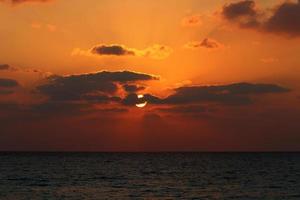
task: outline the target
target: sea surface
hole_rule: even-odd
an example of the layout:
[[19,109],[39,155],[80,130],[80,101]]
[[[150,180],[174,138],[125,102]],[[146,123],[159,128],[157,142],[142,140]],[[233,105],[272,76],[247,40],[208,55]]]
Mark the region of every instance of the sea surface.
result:
[[250,200],[254,199],[261,200],[300,200],[300,153],[0,153],[0,199],[16,200],[21,199],[31,200],[40,199],[111,199],[194,199],[225,200],[235,199]]

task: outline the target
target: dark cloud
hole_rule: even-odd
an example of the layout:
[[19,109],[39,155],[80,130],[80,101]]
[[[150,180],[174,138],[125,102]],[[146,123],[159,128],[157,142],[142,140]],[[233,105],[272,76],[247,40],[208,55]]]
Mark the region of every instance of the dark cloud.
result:
[[280,93],[289,91],[289,90],[276,85],[270,84],[262,84],[240,83],[234,83],[236,84],[213,86],[203,86],[181,87],[176,89],[175,93],[164,99],[164,102],[170,104],[183,104],[192,103],[209,102],[213,102],[226,104],[233,105],[240,105],[247,104],[251,103],[251,95],[255,95],[271,93]]
[[22,68],[13,66],[6,64],[0,64],[0,71],[3,71],[1,70],[6,71],[15,72],[30,73],[40,73],[42,76],[42,74],[45,75],[50,73],[48,72],[44,72],[40,70],[29,68]]
[[279,5],[272,10],[271,14],[268,13],[268,10],[259,10],[256,6],[255,0],[245,0],[243,1],[227,4],[223,7],[222,14],[224,18],[231,22],[237,23],[240,27],[245,28],[252,28],[260,31],[274,33],[279,34],[283,34],[291,36],[300,36],[300,1],[296,2],[289,2],[291,1],[284,2]]
[[12,79],[0,78],[0,88],[2,87],[7,88],[11,88],[19,86],[18,82],[17,81]]
[[123,104],[129,106],[133,106],[140,103],[144,103],[145,101],[145,99],[143,98],[138,98],[138,95],[134,93],[130,93],[132,94],[128,94],[122,101]]
[[4,78],[0,78],[0,95],[7,95],[12,94],[16,91],[13,90],[19,86],[19,84],[16,80]]
[[232,3],[224,6],[223,9],[223,15],[229,19],[235,19],[239,17],[248,16],[256,16],[257,14],[255,7],[255,2],[252,0],[244,0],[246,1],[241,1],[236,3]]
[[229,85],[207,86],[198,86],[182,87],[175,89],[173,94],[165,98],[161,98],[154,96],[150,94],[145,94],[143,98],[138,98],[137,94],[132,93],[122,100],[122,103],[129,106],[145,102],[147,102],[151,104],[164,105],[199,104],[200,103],[217,103],[229,105],[245,105],[253,103],[252,96],[265,94],[272,93],[282,93],[290,91],[285,88],[272,84],[262,84],[240,83],[235,83]]
[[134,56],[135,54],[135,52],[124,46],[120,45],[100,45],[92,48],[91,53],[99,55],[106,55],[123,56],[129,56],[127,55]]
[[255,7],[255,2],[252,0],[246,0],[238,2],[229,4],[228,4],[223,7],[222,13],[225,18],[232,21],[238,22],[240,26],[245,27],[253,27],[258,25],[259,24],[257,20],[258,14],[258,13]]
[[142,98],[143,100],[149,102],[147,103],[158,104],[162,104],[164,103],[164,99],[162,99],[153,95],[149,94],[145,94],[143,98]]
[[281,33],[288,34],[294,36],[299,36],[300,34],[300,1],[297,2],[299,3],[286,2],[277,7],[277,8],[274,13],[265,24],[265,29],[270,32]]
[[134,93],[145,89],[145,87],[144,86],[132,85],[126,84],[124,85],[123,86],[124,90],[129,93]]
[[117,97],[110,97],[117,92],[118,88],[118,84],[126,84],[130,82],[154,80],[159,79],[156,77],[151,75],[140,73],[127,71],[111,72],[104,71],[96,73],[66,76],[53,76],[48,79],[47,83],[40,85],[37,89],[43,94],[47,95],[53,100],[93,100],[106,101],[110,100],[117,101]]
[[0,64],[0,70],[9,70],[10,68],[11,67],[7,64]]
[[150,94],[144,94],[142,98],[138,98],[138,95],[134,93],[131,93],[125,97],[122,101],[123,104],[129,106],[130,106],[146,102],[153,104],[165,104],[164,99],[162,99],[158,97],[154,96]]

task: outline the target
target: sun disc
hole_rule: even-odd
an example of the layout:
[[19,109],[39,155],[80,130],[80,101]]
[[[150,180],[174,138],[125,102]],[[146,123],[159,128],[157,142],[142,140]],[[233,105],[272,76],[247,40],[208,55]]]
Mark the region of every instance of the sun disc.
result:
[[141,108],[145,107],[147,104],[147,102],[143,102],[145,103],[136,104],[136,107]]
[[[147,101],[144,101],[146,102],[136,104],[136,107],[141,108],[145,107],[147,105]],[[143,97],[145,96],[141,94],[137,96],[139,100],[140,99],[145,98]]]

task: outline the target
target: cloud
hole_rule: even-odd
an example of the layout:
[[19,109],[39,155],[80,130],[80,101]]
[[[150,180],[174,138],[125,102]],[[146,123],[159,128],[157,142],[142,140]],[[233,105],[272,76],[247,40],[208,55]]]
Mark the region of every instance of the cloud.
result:
[[6,88],[13,88],[19,86],[19,83],[17,81],[12,79],[0,78],[0,89],[1,87]]
[[203,48],[212,49],[217,49],[223,47],[223,45],[217,41],[213,39],[207,38],[206,38],[200,42],[191,42],[185,45],[186,48],[191,49]]
[[49,77],[46,83],[38,86],[37,90],[43,94],[47,95],[51,100],[69,101],[74,100],[78,100],[97,101],[101,102],[112,101],[118,101],[119,99],[113,96],[118,90],[118,84],[127,84],[133,82],[154,80],[158,80],[158,77],[151,75],[147,74],[128,71],[120,71],[114,72],[102,71],[102,72],[86,74],[75,75],[67,76],[53,76]]
[[222,15],[225,19],[238,25],[242,28],[249,28],[257,30],[263,32],[286,35],[295,37],[300,36],[300,1],[295,2],[287,1],[282,3],[277,6],[269,13],[269,9],[264,10],[260,10],[256,5],[255,0],[244,0],[237,2],[233,3],[224,5],[222,11]]
[[164,99],[162,99],[153,95],[149,94],[144,94],[142,98],[138,98],[138,95],[134,93],[130,93],[122,100],[122,104],[125,105],[130,106],[134,106],[134,105],[146,102],[153,104],[165,104]]
[[29,3],[43,3],[48,2],[53,0],[0,0],[0,2],[4,2],[14,4]]
[[110,114],[124,113],[128,111],[124,106],[123,99],[125,88],[130,88],[135,85],[139,89],[141,88],[138,85],[142,82],[154,80],[158,80],[159,78],[153,75],[129,71],[116,71],[112,72],[108,71],[102,71],[100,72],[65,76],[53,75],[43,80],[39,85],[34,88],[34,95],[41,95],[47,98],[42,98],[39,96],[39,101],[29,104],[26,111],[32,118],[41,117],[45,118],[59,116],[59,117],[78,116],[88,114],[92,115],[97,113]]
[[243,1],[237,2],[229,4],[227,4],[223,7],[222,14],[225,18],[231,21],[237,22],[241,27],[255,27],[259,25],[259,22],[257,21],[258,15],[258,10],[257,12],[255,2],[252,0],[245,0]]
[[126,84],[124,85],[123,86],[124,90],[129,93],[134,93],[145,89],[145,87],[144,86],[132,85]]
[[131,56],[142,57],[146,57],[159,60],[167,58],[173,51],[170,47],[163,45],[156,44],[146,48],[142,50],[138,50],[138,49],[126,47],[125,45],[113,44],[112,45],[100,44],[101,45],[97,45],[90,50],[86,51],[79,48],[75,48],[72,52],[71,55],[76,56],[76,55],[89,56]]
[[275,10],[273,14],[264,25],[265,26],[265,30],[270,32],[288,34],[292,36],[300,36],[300,1],[296,2],[298,3],[286,2],[285,2],[278,6]]
[[175,89],[173,94],[165,98],[161,98],[154,96],[150,94],[145,94],[143,98],[138,99],[136,95],[130,94],[128,98],[126,98],[126,105],[135,105],[136,103],[143,102],[147,101],[149,103],[161,105],[185,105],[189,104],[210,103],[217,103],[229,105],[244,105],[252,103],[252,95],[259,95],[271,93],[281,93],[288,92],[289,90],[280,86],[272,84],[263,84],[241,83],[235,83],[227,85],[205,86],[190,86],[180,87]]
[[37,73],[44,77],[46,77],[52,75],[52,73],[40,70],[33,68],[24,68],[13,66],[7,64],[3,64],[1,65],[0,66],[0,71],[6,71],[18,73],[18,72],[23,73]]
[[3,78],[0,78],[0,95],[6,95],[13,94],[14,92],[13,88],[14,89],[19,86],[19,84],[16,80]]
[[120,45],[100,45],[92,48],[91,53],[99,55],[106,55],[123,56],[128,55],[132,56],[136,55],[135,51],[128,48],[124,46]]
[[181,22],[182,26],[189,27],[196,27],[201,25],[202,23],[201,16],[199,15],[189,15],[191,16],[187,16],[183,18]]
[[208,86],[200,86],[182,87],[175,89],[175,93],[163,100],[164,103],[171,104],[178,104],[201,103],[206,102],[210,103],[214,103],[212,102],[231,105],[239,105],[248,104],[252,102],[251,95],[258,95],[270,93],[279,93],[288,92],[289,90],[285,88],[272,84],[262,84],[240,83],[236,83],[228,85]]
[[0,64],[0,71],[19,71],[20,69],[16,67],[10,66],[12,65],[4,64]]
[[[206,113],[205,109],[207,104],[218,105],[230,105],[234,106],[247,105],[254,102],[254,96],[272,93],[282,93],[290,91],[280,86],[273,84],[233,83],[235,84],[204,86],[183,86],[174,89],[172,94],[164,98],[159,97],[149,93],[144,94],[142,99],[137,97],[140,90],[145,90],[144,81],[158,80],[159,78],[153,75],[129,71],[117,71],[113,72],[105,71],[100,72],[65,76],[53,75],[45,79],[44,82],[37,86],[35,90],[38,94],[44,95],[48,99],[43,99],[40,103],[29,106],[33,113],[47,115],[58,110],[68,113],[84,113],[90,110],[93,105],[99,105],[103,104],[110,105],[128,106],[134,106],[139,103],[147,102],[158,107],[162,106],[160,112],[179,113]],[[13,89],[19,85],[16,80],[8,79],[0,79],[0,94],[3,95],[13,93]]]
[[170,56],[170,55],[173,51],[172,48],[169,47],[164,45],[155,44],[143,50],[139,51],[139,56],[152,58],[153,59],[159,60],[164,59]]
[[142,98],[138,98],[138,95],[134,93],[131,93],[127,95],[122,101],[123,104],[129,106],[133,106],[140,103],[144,103],[146,101]]
[[8,70],[12,68],[7,64],[0,64],[0,70]]

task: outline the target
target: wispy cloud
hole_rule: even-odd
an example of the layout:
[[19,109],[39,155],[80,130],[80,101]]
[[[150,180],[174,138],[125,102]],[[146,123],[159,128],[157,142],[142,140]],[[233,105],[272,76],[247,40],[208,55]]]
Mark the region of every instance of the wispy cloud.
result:
[[218,49],[224,47],[224,45],[217,41],[217,40],[209,38],[206,38],[199,42],[197,41],[190,42],[185,45],[185,48],[191,49],[206,48],[212,50],[214,49]]
[[202,23],[201,16],[199,15],[191,15],[184,17],[181,22],[181,25],[185,27],[196,27],[202,25]]

